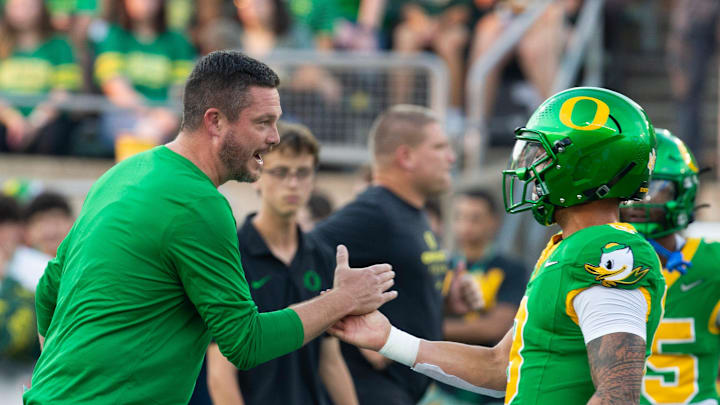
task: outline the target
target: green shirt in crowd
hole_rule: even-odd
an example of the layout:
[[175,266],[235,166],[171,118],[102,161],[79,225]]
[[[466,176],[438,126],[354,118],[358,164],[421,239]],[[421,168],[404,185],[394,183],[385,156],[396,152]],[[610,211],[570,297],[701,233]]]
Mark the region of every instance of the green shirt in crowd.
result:
[[[81,84],[81,71],[75,60],[72,48],[67,40],[61,36],[53,36],[33,49],[14,49],[10,56],[0,61],[0,92],[9,95],[43,95],[53,90],[77,90]],[[23,114],[28,115],[31,111],[31,107],[19,109]]]
[[37,286],[36,303],[39,333],[46,338],[43,351],[34,371],[31,388],[24,396],[24,404],[185,404],[189,400],[211,336],[231,362],[239,368],[246,369],[299,348],[303,340],[303,326],[296,313],[290,309],[259,314],[251,296],[240,262],[235,222],[229,204],[207,176],[190,161],[161,145],[119,163],[100,178],[90,190],[78,218]]
[[308,27],[316,34],[320,34],[331,35],[334,28],[334,21],[336,17],[336,7],[335,0],[286,0],[294,23],[299,23]]
[[149,100],[162,102],[167,100],[169,89],[174,85],[182,85],[192,69],[195,56],[195,52],[192,46],[184,35],[175,31],[167,31],[160,34],[148,42],[117,26],[111,26],[105,39],[96,45],[95,75],[99,82],[103,83],[118,76],[126,77],[136,90]]

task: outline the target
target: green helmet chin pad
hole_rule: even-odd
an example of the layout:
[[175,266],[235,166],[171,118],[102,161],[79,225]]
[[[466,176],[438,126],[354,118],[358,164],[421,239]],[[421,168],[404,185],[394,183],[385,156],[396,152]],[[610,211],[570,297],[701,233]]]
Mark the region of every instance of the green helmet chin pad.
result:
[[[694,221],[695,200],[699,183],[698,178],[699,169],[695,159],[682,140],[673,135],[670,131],[663,129],[657,129],[657,158],[655,170],[652,177],[653,185],[661,181],[668,182],[674,186],[673,198],[665,202],[652,202],[656,198],[652,193],[641,201],[621,205],[621,219],[637,219],[639,210],[644,210],[645,216],[644,222],[628,220],[644,237],[655,239],[686,229],[688,225]],[[662,217],[650,215],[653,211],[658,212],[662,211]]]
[[643,109],[630,99],[618,93],[606,89],[585,87],[565,90],[549,98],[533,113],[525,127],[515,131],[516,142],[508,169],[503,172],[504,199],[506,212],[513,213],[531,210],[535,219],[545,226],[555,222],[555,213],[557,207],[568,207],[601,199],[616,198],[622,200],[633,200],[642,199],[648,191],[648,180],[655,163],[655,132]]

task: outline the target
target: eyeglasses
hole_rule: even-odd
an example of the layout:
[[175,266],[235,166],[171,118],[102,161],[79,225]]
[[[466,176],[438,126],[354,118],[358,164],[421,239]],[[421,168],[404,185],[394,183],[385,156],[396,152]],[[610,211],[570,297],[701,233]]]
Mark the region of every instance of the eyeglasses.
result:
[[293,171],[292,172],[290,168],[282,166],[264,170],[262,172],[270,175],[278,180],[283,181],[289,178],[294,177],[299,181],[305,181],[309,179],[313,176],[315,172],[315,168],[303,167],[299,168]]

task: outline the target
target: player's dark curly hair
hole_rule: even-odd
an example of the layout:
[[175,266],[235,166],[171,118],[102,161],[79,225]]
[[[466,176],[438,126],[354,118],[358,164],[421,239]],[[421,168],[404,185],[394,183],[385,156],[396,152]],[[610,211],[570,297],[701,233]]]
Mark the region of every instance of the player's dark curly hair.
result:
[[235,121],[242,110],[250,104],[248,93],[248,87],[253,86],[276,88],[279,84],[279,79],[276,73],[265,64],[237,51],[228,51],[224,50],[210,53],[201,59],[195,66],[186,83],[183,99],[183,119],[180,129],[190,131],[200,128],[205,111],[210,108],[217,108],[231,121]]
[[25,208],[23,214],[24,220],[29,221],[34,216],[40,213],[52,210],[57,210],[62,212],[70,218],[72,215],[72,210],[66,197],[58,193],[50,191],[46,191],[36,196]]

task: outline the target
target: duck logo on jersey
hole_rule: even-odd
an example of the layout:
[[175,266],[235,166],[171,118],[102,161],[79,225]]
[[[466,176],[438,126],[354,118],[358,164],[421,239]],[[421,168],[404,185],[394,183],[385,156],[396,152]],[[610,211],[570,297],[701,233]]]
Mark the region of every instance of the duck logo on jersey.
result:
[[634,259],[632,250],[629,246],[613,242],[607,244],[603,247],[599,265],[585,264],[584,269],[591,274],[595,275],[595,281],[601,281],[603,286],[608,287],[613,287],[619,284],[634,284],[644,277],[648,273],[649,269],[641,266],[634,267]]

